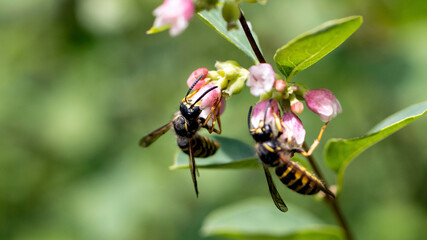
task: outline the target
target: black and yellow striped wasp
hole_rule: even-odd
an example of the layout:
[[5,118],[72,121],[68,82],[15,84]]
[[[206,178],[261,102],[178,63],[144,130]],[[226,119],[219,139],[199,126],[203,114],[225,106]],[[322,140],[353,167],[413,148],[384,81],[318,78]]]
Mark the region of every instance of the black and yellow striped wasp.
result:
[[[214,154],[220,146],[218,142],[197,133],[202,127],[207,129],[210,133],[212,132],[221,133],[221,124],[219,118],[219,111],[220,103],[216,103],[208,117],[204,119],[200,117],[202,110],[198,104],[206,94],[218,87],[214,86],[203,92],[194,102],[190,98],[198,92],[196,91],[191,94],[190,93],[199,80],[204,76],[201,74],[189,89],[186,95],[180,104],[179,111],[175,114],[173,120],[145,136],[140,140],[139,145],[142,147],[147,147],[154,142],[161,136],[167,132],[173,127],[177,137],[177,143],[180,149],[185,153],[189,155],[189,163],[192,178],[196,194],[198,197],[198,191],[196,173],[195,157],[205,158]],[[211,125],[207,124],[210,117],[213,116],[213,120]],[[218,122],[219,130],[215,129],[214,125],[217,120]],[[218,98],[218,102],[222,101]]]
[[332,198],[335,198],[334,194],[328,189],[324,185],[319,179],[298,163],[291,160],[295,153],[299,153],[305,156],[309,156],[317,145],[326,126],[325,124],[315,142],[308,152],[291,139],[283,140],[280,136],[283,132],[280,117],[273,113],[274,117],[274,121],[279,132],[275,134],[271,125],[266,123],[267,111],[271,104],[271,99],[266,105],[264,116],[264,120],[260,121],[258,126],[252,127],[250,119],[252,114],[252,107],[250,107],[248,117],[248,125],[250,133],[255,141],[255,148],[258,156],[261,161],[267,180],[270,194],[277,208],[283,212],[288,210],[286,205],[277,190],[272,179],[268,167],[274,167],[276,174],[283,184],[292,190],[301,194],[311,195],[322,191]]

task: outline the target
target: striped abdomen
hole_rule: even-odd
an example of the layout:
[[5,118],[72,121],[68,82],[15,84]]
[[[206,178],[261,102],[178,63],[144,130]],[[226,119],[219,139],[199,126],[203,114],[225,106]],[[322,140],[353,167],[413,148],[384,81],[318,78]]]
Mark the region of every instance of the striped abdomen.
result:
[[[197,134],[196,134],[191,138],[192,148],[192,152],[194,157],[205,158],[211,156],[217,151],[220,146],[221,145],[217,142],[207,137]],[[189,154],[188,144],[188,140],[189,139],[185,138],[178,137],[178,145],[184,153]]]
[[299,193],[307,195],[311,195],[319,192],[320,190],[328,192],[321,181],[313,175],[306,169],[302,166],[297,163],[292,161],[289,161],[281,165],[276,168],[276,174],[282,182],[289,188]]

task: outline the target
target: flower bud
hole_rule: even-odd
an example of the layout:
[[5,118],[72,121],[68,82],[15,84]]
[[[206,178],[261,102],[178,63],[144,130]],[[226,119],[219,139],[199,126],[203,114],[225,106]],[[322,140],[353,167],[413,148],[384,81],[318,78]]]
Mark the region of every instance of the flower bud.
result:
[[194,4],[192,0],[165,0],[162,4],[153,11],[153,15],[156,17],[152,28],[147,33],[155,33],[158,29],[167,28],[170,24],[170,35],[175,36],[179,34],[187,27],[189,22],[194,14]]
[[296,114],[299,114],[303,112],[304,108],[304,107],[303,103],[297,100],[293,102],[291,102],[291,111]]
[[[252,127],[259,127],[260,122],[265,120],[264,124],[269,125],[275,130],[276,126],[275,121],[273,113],[274,113],[278,116],[280,116],[278,105],[276,101],[271,99],[267,99],[258,103],[254,108],[252,114],[251,119],[250,119]],[[269,101],[271,101],[270,105],[266,110],[266,108],[267,105]],[[265,113],[266,111],[267,110],[267,114],[265,117]]]
[[327,122],[329,121],[342,111],[341,106],[339,102],[335,97],[330,90],[326,89],[314,89],[312,90],[308,90],[304,97],[308,108],[315,113],[318,114],[323,122]]
[[230,67],[234,68],[239,67],[241,66],[235,61],[231,60],[228,60],[223,62],[219,61],[216,61],[215,66],[218,70],[223,70],[228,68]]
[[249,71],[243,68],[240,68],[238,71],[236,78],[232,80],[229,82],[227,87],[224,92],[229,96],[240,93],[243,88],[244,88],[246,80],[248,79]]
[[284,126],[283,133],[280,137],[286,140],[290,139],[295,141],[298,145],[302,145],[305,139],[305,136],[306,132],[303,126],[301,121],[294,113],[290,112],[285,112],[282,118],[282,122],[283,126]]
[[220,77],[217,71],[208,71],[208,73],[207,77],[213,81],[217,81]]
[[234,61],[228,61],[222,62],[216,61],[215,67],[218,69],[217,74],[219,75],[217,85],[221,87],[226,97],[230,97],[231,95],[239,93],[243,89],[245,81],[248,79],[249,71],[239,66],[239,64]]
[[203,75],[196,85],[193,88],[193,90],[197,90],[207,82],[204,79],[207,77],[208,73],[208,69],[206,68],[198,68],[197,70],[193,71],[187,80],[187,86],[190,88],[195,81],[202,75]]
[[233,0],[226,0],[224,3],[223,7],[222,12],[223,19],[227,22],[227,30],[236,29],[237,27],[236,21],[240,18],[240,10],[239,6],[237,2]]
[[260,63],[262,64],[255,65],[249,68],[249,75],[248,80],[246,85],[250,87],[250,91],[252,95],[257,96],[259,96],[270,91],[271,91],[272,88],[275,80],[275,74],[273,69],[270,64],[266,63]]
[[278,92],[283,92],[286,88],[287,85],[285,81],[281,79],[279,79],[275,81],[274,86],[275,90]]

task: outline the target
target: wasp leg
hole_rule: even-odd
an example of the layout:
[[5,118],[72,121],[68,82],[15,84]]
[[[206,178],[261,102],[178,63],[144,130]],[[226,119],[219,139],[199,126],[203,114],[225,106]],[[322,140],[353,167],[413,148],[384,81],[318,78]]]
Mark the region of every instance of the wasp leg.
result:
[[274,113],[273,112],[275,119],[276,125],[278,128],[279,133],[278,135],[279,137],[282,133],[283,135],[283,129],[281,128],[284,128],[287,134],[287,141],[289,144],[292,140],[292,133],[288,127],[280,121],[280,118]]
[[326,127],[329,122],[326,122],[322,127],[318,136],[317,139],[315,139],[313,143],[310,147],[308,151],[299,151],[299,153],[306,157],[310,156],[318,145],[320,141],[324,131]]
[[[220,118],[220,111],[221,105],[221,101],[219,101],[215,110],[215,118],[212,123],[212,131],[218,134],[221,134],[222,130]],[[218,124],[219,130],[217,129],[215,129],[215,122],[218,121]]]
[[188,139],[188,143],[189,157],[190,162],[189,162],[191,174],[195,191],[196,193],[197,198],[199,193],[198,190],[196,175],[196,167],[194,158],[192,150],[192,143],[191,139]]
[[218,122],[218,124],[219,130],[214,129],[215,133],[220,134],[221,134],[222,130],[222,128],[220,118],[221,100],[219,103],[218,109],[217,107],[216,118]]
[[[280,119],[280,118],[277,114],[273,112],[273,116],[275,120],[276,127],[278,128],[278,135],[280,136],[283,132],[282,125]],[[286,131],[289,132],[289,130],[284,126]]]
[[212,115],[215,111],[215,117],[212,122],[212,126],[208,128],[209,133],[216,132],[214,133],[220,134],[222,130],[220,125],[220,130],[215,129],[215,124],[217,119],[219,119],[219,114],[221,102],[221,100],[217,100],[219,101],[212,107],[210,112],[209,114],[202,125],[202,126],[206,126],[208,122],[212,116]]

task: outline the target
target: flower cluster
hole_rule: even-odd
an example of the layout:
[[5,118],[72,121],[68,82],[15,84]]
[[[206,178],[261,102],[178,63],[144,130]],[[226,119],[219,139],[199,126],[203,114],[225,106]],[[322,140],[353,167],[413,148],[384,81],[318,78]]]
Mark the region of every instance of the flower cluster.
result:
[[[203,67],[197,69],[191,73],[187,80],[188,87],[191,87],[200,76],[202,76],[197,83],[193,86],[193,90],[195,90],[195,94],[190,97],[189,100],[194,102],[201,97],[200,102],[196,104],[203,110],[199,117],[206,119],[210,116],[209,122],[215,117],[215,109],[217,109],[219,115],[223,113],[226,103],[226,99],[230,98],[232,95],[237,94],[242,90],[249,75],[249,71],[241,67],[235,61],[229,61],[221,62],[217,61],[215,65],[216,70],[209,71],[208,69]],[[217,87],[212,90],[211,91],[212,87]]]
[[262,63],[249,68],[249,76],[246,84],[250,87],[250,92],[255,96],[260,96],[261,100],[254,108],[254,113],[251,120],[252,125],[256,127],[261,119],[265,119],[265,123],[276,129],[276,124],[272,124],[275,118],[269,119],[273,112],[278,116],[280,116],[277,106],[269,109],[266,117],[263,109],[270,98],[274,99],[271,104],[274,106],[280,105],[283,110],[283,115],[281,118],[281,127],[284,131],[280,137],[284,139],[290,139],[300,145],[305,141],[305,130],[301,121],[296,114],[303,113],[304,106],[301,100],[305,101],[307,106],[310,110],[318,115],[323,122],[327,123],[342,111],[340,103],[335,97],[329,89],[314,89],[310,90],[301,84],[293,83],[289,83],[280,78],[274,71],[270,64]]

